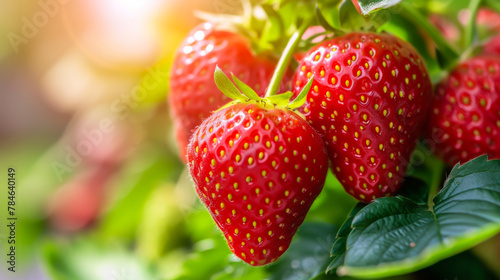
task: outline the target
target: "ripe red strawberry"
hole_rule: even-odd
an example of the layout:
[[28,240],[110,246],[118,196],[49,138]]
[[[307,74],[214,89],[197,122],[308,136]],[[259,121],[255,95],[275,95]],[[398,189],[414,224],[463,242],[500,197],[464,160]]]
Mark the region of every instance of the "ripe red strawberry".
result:
[[99,214],[105,205],[105,199],[109,180],[113,175],[117,168],[104,163],[98,166],[94,166],[93,168],[85,169],[79,174],[63,185],[49,198],[47,205],[47,215],[50,222],[53,227],[60,231],[67,232],[75,232],[91,226],[99,218]]
[[[482,7],[478,10],[476,17],[476,22],[479,28],[484,29],[490,32],[496,32],[500,31],[500,14],[488,8]],[[470,13],[471,12],[467,11],[463,13],[459,13],[458,18],[460,22],[463,26],[467,25],[470,17]]]
[[438,85],[436,94],[433,100],[427,134],[436,144],[436,154],[449,165],[467,161],[479,155],[486,154],[491,158],[500,158],[500,145],[498,141],[500,137],[500,58],[492,56],[482,56],[469,59],[463,62],[451,72],[449,76]]
[[[441,14],[430,14],[428,17],[429,22],[437,28],[445,39],[450,42],[457,42],[460,38],[461,32],[458,26],[456,26],[453,22],[443,15]],[[436,48],[433,42],[429,37],[429,44],[432,45],[432,48]]]
[[217,64],[227,73],[233,73],[244,82],[256,90],[262,97],[274,70],[274,63],[262,56],[258,57],[252,53],[249,41],[241,35],[225,30],[220,30],[211,23],[204,23],[192,30],[179,48],[175,56],[170,77],[170,85],[169,102],[176,129],[176,136],[181,152],[181,159],[185,161],[185,150],[194,129],[213,111],[230,101],[230,99],[221,93],[217,88],[213,80],[213,74]]
[[324,145],[319,135],[298,115],[287,109],[281,109],[270,104],[253,102],[232,105],[216,112],[201,124],[193,135],[187,153],[189,168],[198,194],[228,241],[229,247],[234,254],[246,262],[254,266],[264,265],[273,262],[284,253],[297,229],[304,219],[311,205],[322,189],[328,168],[328,161]]
[[399,187],[426,116],[426,103],[431,94],[431,84],[424,63],[412,46],[396,37],[388,34],[377,34],[356,32],[326,41],[310,50],[309,54],[302,60],[294,78],[294,91],[298,92],[307,82],[313,76],[313,83],[302,110],[306,118],[321,135],[326,144],[333,171],[348,193],[361,201],[370,202],[372,199],[393,194]]
[[483,47],[483,54],[493,55],[500,56],[500,35],[495,35],[490,38]]
[[486,8],[482,7],[484,8],[480,8],[478,12],[476,21],[478,25],[486,27],[492,31],[496,31],[496,32],[500,31],[500,14],[493,10]]

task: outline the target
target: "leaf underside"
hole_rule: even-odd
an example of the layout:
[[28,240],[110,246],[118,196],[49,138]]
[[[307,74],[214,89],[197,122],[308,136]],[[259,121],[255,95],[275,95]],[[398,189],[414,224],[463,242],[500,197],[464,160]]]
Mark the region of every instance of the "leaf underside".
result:
[[333,233],[338,228],[326,223],[304,223],[299,229],[292,243],[289,248],[277,262],[267,267],[271,274],[268,279],[273,280],[307,280],[316,278],[317,276],[324,275],[325,268],[328,264],[329,252],[329,245],[334,239]]
[[403,0],[358,0],[358,2],[361,12],[363,15],[367,15],[370,13],[380,9],[388,8],[397,4]]

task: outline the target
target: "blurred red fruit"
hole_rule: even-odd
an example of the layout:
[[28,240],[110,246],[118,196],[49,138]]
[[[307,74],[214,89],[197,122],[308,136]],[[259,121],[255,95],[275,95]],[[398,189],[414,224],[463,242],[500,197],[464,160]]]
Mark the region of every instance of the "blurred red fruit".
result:
[[500,56],[500,35],[496,35],[492,37],[488,40],[488,41],[483,47],[483,54],[495,55]]
[[[215,110],[231,101],[218,90],[214,82],[213,74],[217,64],[226,74],[232,73],[255,90],[259,96],[263,96],[274,70],[275,62],[264,55],[257,55],[251,49],[249,40],[241,35],[221,28],[211,23],[204,23],[191,31],[179,48],[175,56],[170,76],[170,84],[169,103],[175,126],[175,133],[180,149],[180,157],[185,163],[186,159],[185,154],[189,139],[197,126]],[[286,84],[292,77],[285,78],[280,91],[286,91]]]
[[97,218],[102,208],[104,200],[106,183],[115,170],[105,167],[98,167],[78,175],[62,186],[55,192],[49,200],[47,208],[48,217],[52,226],[58,230],[64,232],[75,232],[83,229],[91,225]]

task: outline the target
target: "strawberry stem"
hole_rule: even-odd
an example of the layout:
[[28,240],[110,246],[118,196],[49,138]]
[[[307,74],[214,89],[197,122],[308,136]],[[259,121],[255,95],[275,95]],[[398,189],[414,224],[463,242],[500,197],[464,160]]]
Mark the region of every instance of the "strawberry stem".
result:
[[453,64],[457,60],[459,56],[458,54],[442,35],[440,31],[428,21],[426,17],[420,13],[417,9],[406,2],[402,1],[404,2],[400,3],[401,6],[405,15],[418,26],[420,26],[431,38],[437,46],[446,60],[445,64],[449,65]]
[[465,47],[468,48],[471,46],[476,38],[476,18],[479,7],[481,3],[481,0],[472,0],[469,4],[469,8],[470,16],[469,21],[466,27],[465,32]]
[[300,41],[302,36],[307,28],[309,27],[312,21],[312,18],[305,20],[300,27],[291,37],[281,56],[271,79],[270,84],[266,92],[265,97],[275,96],[278,92],[280,85],[287,70],[290,62],[295,52],[296,47]]

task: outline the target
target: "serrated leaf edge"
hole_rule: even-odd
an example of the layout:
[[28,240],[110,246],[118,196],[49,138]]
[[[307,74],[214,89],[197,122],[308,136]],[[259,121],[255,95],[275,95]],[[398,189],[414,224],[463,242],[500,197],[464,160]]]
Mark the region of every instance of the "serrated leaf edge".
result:
[[[500,224],[494,223],[490,223],[478,229],[468,232],[466,236],[453,237],[444,239],[440,236],[440,243],[425,250],[416,256],[399,261],[391,262],[387,264],[378,264],[374,266],[355,267],[351,266],[339,266],[336,273],[340,276],[348,275],[362,278],[385,277],[393,276],[413,272],[431,265],[441,260],[452,256],[469,249],[480,242],[494,236],[500,232]],[[432,198],[434,199],[445,190],[449,180],[459,177],[464,177],[457,174],[465,165],[474,163],[482,165],[488,162],[486,154],[473,159],[463,164],[457,163],[453,168],[448,177],[443,184],[445,187]],[[326,272],[328,272],[335,268],[333,263],[343,254],[339,254],[329,265]],[[440,226],[435,216],[434,207],[428,210],[433,213],[435,222]],[[419,204],[402,196],[396,196],[407,200],[418,206]],[[375,204],[378,200],[388,199],[392,198],[379,198],[374,201]],[[463,175],[466,176],[477,173],[475,172]],[[354,222],[356,214],[351,222]],[[351,235],[349,231],[347,238]],[[346,221],[350,218],[349,216]]]
[[345,266],[340,266],[337,272],[340,276],[347,275],[363,278],[386,277],[403,274],[410,273],[429,266],[441,260],[455,255],[468,249],[482,240],[485,240],[494,236],[500,232],[500,225],[496,224],[490,224],[490,225],[478,230],[470,232],[469,234],[463,237],[455,237],[445,241],[445,243],[436,246],[423,251],[424,252],[416,257],[403,260],[405,261],[393,262],[389,265],[366,266],[361,268]]

